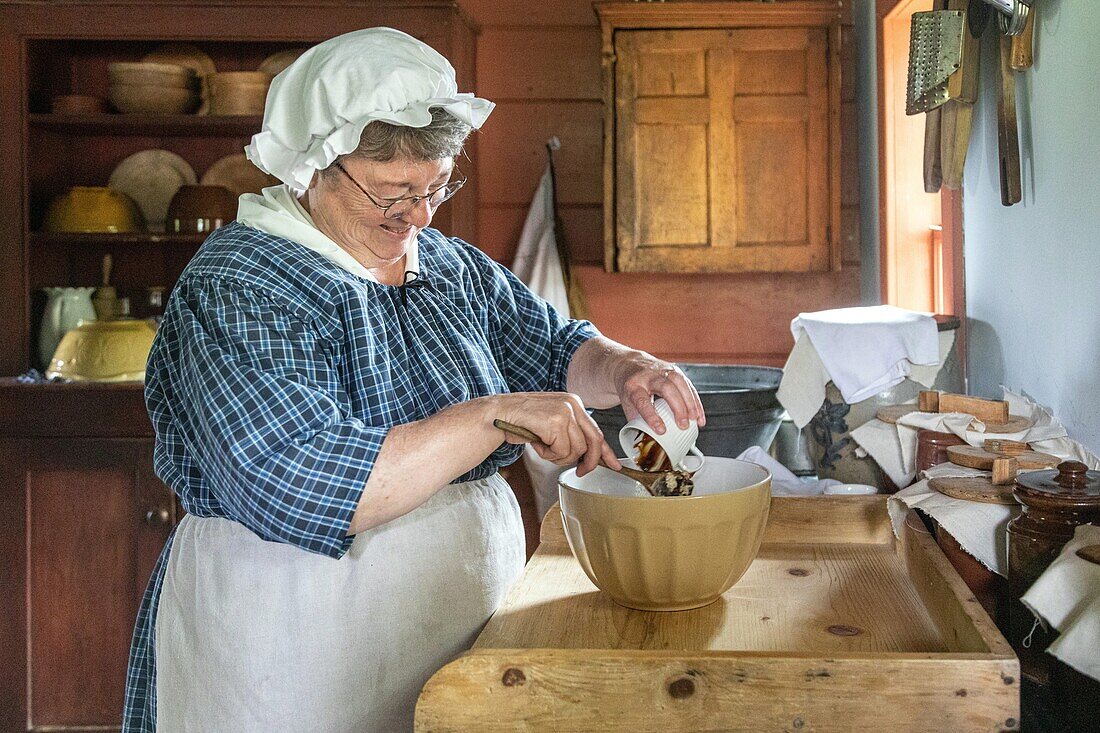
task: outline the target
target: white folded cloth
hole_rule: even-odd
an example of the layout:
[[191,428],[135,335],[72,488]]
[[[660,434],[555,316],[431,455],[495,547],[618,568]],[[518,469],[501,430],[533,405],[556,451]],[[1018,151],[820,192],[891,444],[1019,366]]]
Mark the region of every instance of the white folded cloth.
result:
[[1073,539],[1067,543],[1057,558],[1022,597],[1021,601],[1038,617],[1061,633],[1047,651],[1074,669],[1094,679],[1100,680],[1100,566],[1078,557],[1075,552],[1081,547],[1100,544],[1100,527],[1089,525],[1077,526]]
[[965,501],[946,496],[930,488],[928,480],[923,480],[891,496],[887,503],[895,534],[900,536],[901,528],[909,508],[919,509],[934,518],[959,544],[963,550],[981,562],[985,567],[1006,578],[1008,573],[1007,548],[1007,526],[1010,520],[1020,513],[1019,507],[1013,506]]
[[857,445],[857,455],[861,451],[870,456],[897,487],[906,487],[914,480],[913,461],[907,463],[903,454],[897,426],[874,418],[852,430],[850,434]]
[[827,487],[842,484],[834,479],[823,479],[815,481],[804,481],[780,463],[764,450],[757,446],[751,446],[739,455],[738,459],[748,461],[763,467],[772,474],[772,485],[771,490],[773,496],[801,496],[822,495]]
[[[934,319],[929,316],[887,306],[852,308],[800,315],[791,322],[796,344],[787,360],[777,396],[799,428],[809,423],[824,401],[826,384],[832,380],[850,405],[893,387],[907,377],[927,387],[931,387],[954,344],[955,331],[945,331],[938,334]],[[861,318],[869,319],[865,324],[857,321]],[[846,323],[845,318],[858,322]]]
[[912,364],[935,365],[939,356],[936,322],[931,316],[887,305],[866,307],[844,308],[801,314],[791,322],[791,331],[796,341],[804,331],[809,337],[831,377],[847,403],[854,404],[901,381],[910,373]]
[[795,425],[800,429],[804,428],[819,410],[824,400],[829,376],[817,352],[807,335],[803,333],[798,337],[785,365],[780,384],[777,391],[777,398],[787,411]]

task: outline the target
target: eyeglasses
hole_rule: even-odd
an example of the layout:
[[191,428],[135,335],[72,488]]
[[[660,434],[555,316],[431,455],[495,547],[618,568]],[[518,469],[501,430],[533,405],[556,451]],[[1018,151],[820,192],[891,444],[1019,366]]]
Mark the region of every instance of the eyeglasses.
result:
[[367,198],[373,205],[382,210],[385,218],[390,219],[400,218],[416,208],[422,200],[427,200],[429,207],[433,210],[455,195],[468,179],[455,166],[454,170],[461,178],[449,182],[423,196],[411,196],[392,199],[383,198],[377,199],[373,196],[349,174],[343,166],[338,162],[334,164]]

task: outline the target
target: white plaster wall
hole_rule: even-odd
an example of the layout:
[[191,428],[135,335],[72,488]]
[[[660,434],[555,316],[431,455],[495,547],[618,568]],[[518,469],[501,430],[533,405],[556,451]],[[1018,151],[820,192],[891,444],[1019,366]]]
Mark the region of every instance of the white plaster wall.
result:
[[1031,70],[1018,76],[1019,119],[1023,164],[1023,202],[1007,209],[1000,204],[996,118],[999,80],[993,37],[987,36],[983,55],[982,92],[976,109],[964,184],[964,202],[967,308],[970,330],[968,362],[970,391],[979,396],[1000,397],[1000,384],[1024,391],[1054,410],[1073,436],[1095,450],[1100,450],[1100,3],[1096,0],[1035,0],[1040,17],[1036,30],[1036,64]]

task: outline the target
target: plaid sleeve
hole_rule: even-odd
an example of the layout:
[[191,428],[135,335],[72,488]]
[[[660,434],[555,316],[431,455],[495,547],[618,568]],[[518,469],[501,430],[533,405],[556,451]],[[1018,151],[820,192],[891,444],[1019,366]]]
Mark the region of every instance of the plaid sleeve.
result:
[[483,279],[495,335],[497,358],[512,392],[565,391],[568,366],[575,352],[582,343],[600,334],[595,326],[587,320],[575,320],[564,317],[547,302],[535,294],[511,272],[479,251],[474,251],[482,260]]
[[293,544],[312,552],[339,558],[351,544],[348,527],[387,431],[349,416],[349,403],[332,364],[332,356],[317,329],[295,317],[267,297],[236,283],[213,279],[183,286],[171,302],[179,343],[164,345],[172,374],[170,393],[186,446],[205,482],[229,514],[264,539]]

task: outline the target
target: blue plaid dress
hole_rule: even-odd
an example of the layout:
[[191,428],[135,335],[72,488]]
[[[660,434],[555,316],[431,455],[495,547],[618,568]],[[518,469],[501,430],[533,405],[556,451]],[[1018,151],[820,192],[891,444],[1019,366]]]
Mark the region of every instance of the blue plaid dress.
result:
[[[566,370],[576,348],[599,332],[588,322],[566,320],[507,271],[474,247],[428,228],[419,235],[420,277],[408,286],[387,286],[358,277],[299,244],[235,223],[213,232],[182,274],[171,296],[148,363],[145,398],[156,431],[155,470],[193,516],[234,519],[264,540],[295,545],[306,551],[339,559],[352,543],[346,531],[389,428],[424,418],[454,404],[487,395],[526,391],[564,391]],[[136,621],[128,670],[123,731],[153,731],[156,722],[154,633],[159,595],[172,542],[170,537],[154,569]],[[519,457],[522,447],[504,444],[456,483],[490,476]]]

